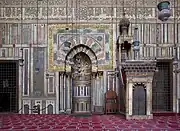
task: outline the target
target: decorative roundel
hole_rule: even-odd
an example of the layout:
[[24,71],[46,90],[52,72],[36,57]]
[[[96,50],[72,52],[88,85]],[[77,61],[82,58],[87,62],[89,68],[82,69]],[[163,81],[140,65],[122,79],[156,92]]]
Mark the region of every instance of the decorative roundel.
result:
[[103,37],[102,39],[102,36],[98,36],[97,39],[98,41],[102,41]]
[[61,42],[65,42],[66,40],[65,36],[61,36],[60,38]]

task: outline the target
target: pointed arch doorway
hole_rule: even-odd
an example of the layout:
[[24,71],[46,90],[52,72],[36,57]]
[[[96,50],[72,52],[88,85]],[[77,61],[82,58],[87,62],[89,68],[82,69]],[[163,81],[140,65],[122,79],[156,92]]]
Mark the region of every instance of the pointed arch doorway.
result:
[[81,53],[77,53],[73,58],[73,63],[75,63],[71,66],[72,70],[72,92],[73,90],[72,97],[72,112],[75,113],[91,113],[91,81],[92,65],[91,61],[88,55],[83,52],[79,52]]
[[133,115],[146,115],[146,87],[142,84],[135,84],[133,88],[133,113],[132,111]]

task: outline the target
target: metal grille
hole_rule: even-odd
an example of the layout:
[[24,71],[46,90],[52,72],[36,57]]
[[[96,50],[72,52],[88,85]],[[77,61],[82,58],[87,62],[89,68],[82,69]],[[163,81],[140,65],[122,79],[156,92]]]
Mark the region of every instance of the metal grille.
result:
[[0,112],[16,112],[17,110],[18,101],[17,92],[17,77],[18,79],[17,72],[18,72],[17,63],[16,61],[0,61]]
[[172,111],[172,86],[171,82],[172,76],[172,72],[171,63],[169,62],[159,62],[157,63],[158,71],[155,75],[154,78],[153,88],[152,91],[153,98],[152,109],[153,107],[153,112],[159,112]]

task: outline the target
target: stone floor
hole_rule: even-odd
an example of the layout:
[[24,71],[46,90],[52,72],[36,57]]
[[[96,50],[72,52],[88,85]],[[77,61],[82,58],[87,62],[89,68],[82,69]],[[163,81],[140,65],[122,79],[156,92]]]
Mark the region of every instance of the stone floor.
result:
[[77,131],[129,131],[171,131],[180,130],[180,116],[177,117],[173,116],[154,116],[154,120],[126,120],[123,116],[117,115],[95,115],[83,117],[78,116],[62,115],[31,115],[9,114],[2,114],[4,115],[0,115],[0,131],[8,131],[6,130],[20,131],[25,130],[25,131],[29,130],[34,131],[41,131],[39,130],[46,131]]

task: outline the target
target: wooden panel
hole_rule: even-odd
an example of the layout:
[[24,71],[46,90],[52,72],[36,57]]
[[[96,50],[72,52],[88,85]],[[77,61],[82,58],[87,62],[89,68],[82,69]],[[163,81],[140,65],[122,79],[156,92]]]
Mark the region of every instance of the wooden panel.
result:
[[117,96],[116,92],[112,90],[112,88],[106,92],[105,97],[105,111],[106,115],[108,113],[117,113],[118,109]]
[[145,88],[141,85],[136,85],[134,89],[133,90],[133,115],[146,115],[146,92]]

